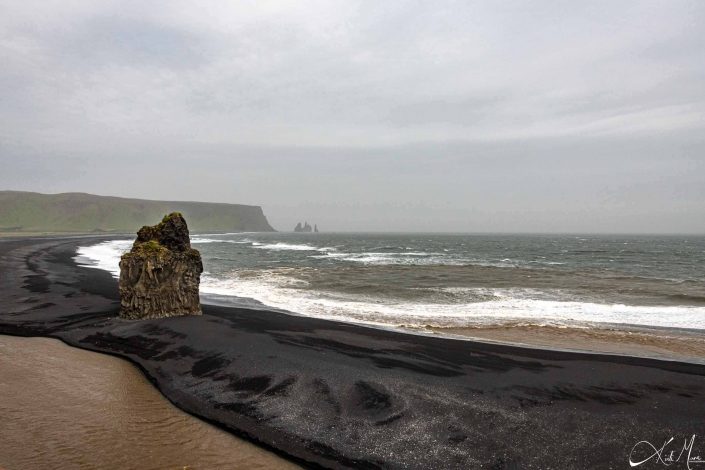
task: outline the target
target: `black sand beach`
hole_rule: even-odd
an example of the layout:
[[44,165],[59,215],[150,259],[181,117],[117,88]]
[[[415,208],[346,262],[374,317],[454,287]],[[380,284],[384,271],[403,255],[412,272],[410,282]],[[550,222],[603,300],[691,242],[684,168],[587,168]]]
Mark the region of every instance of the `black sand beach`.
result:
[[[705,365],[608,355],[560,352],[411,335],[278,313],[205,305],[203,316],[141,321],[118,320],[117,283],[108,273],[77,266],[73,261],[77,239],[1,240],[0,245],[0,334],[56,337],[71,345],[123,357],[137,364],[166,397],[182,409],[312,467],[355,468],[629,468],[629,455],[638,441],[648,441],[658,448],[670,438],[677,457],[685,441],[705,428]],[[638,445],[632,459],[644,460],[654,451]],[[705,455],[705,445],[696,438],[691,456]],[[660,468],[653,459],[639,468]],[[683,460],[671,468],[686,468]]]

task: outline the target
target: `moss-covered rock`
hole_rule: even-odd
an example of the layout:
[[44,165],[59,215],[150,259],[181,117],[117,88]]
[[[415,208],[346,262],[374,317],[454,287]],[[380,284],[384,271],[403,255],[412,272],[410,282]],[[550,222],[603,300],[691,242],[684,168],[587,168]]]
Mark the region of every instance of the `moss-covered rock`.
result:
[[200,252],[191,248],[188,227],[181,213],[175,212],[164,217],[161,222],[154,226],[144,226],[139,230],[131,251],[123,255],[120,262],[121,269],[119,285],[121,304],[120,317],[131,319],[158,318],[181,315],[201,315],[199,296],[200,275],[203,270]]

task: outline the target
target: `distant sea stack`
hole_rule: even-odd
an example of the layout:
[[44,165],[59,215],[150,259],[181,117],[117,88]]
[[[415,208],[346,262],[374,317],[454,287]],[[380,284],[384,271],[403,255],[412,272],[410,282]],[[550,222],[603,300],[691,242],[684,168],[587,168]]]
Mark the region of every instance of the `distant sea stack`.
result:
[[303,226],[300,221],[294,229],[294,232],[311,233],[311,232],[318,233],[319,231],[317,225],[312,226],[306,221]]
[[260,206],[223,203],[161,201],[100,196],[82,193],[44,194],[30,192],[8,191],[0,191],[0,232],[100,233],[107,232],[131,233],[137,227],[153,223],[164,215],[176,211],[181,212],[188,221],[192,232],[274,232]]
[[128,319],[147,319],[186,315],[200,315],[199,288],[200,278],[203,268],[200,253],[191,247],[189,232],[185,219],[180,213],[174,212],[164,217],[160,223],[154,226],[144,226],[139,230],[131,251],[121,256],[119,285],[120,299],[120,317]]

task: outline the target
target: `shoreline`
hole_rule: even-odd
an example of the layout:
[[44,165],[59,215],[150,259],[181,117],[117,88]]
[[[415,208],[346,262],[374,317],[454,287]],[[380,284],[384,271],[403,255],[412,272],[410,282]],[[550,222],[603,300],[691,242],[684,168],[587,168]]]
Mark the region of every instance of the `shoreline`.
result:
[[[223,294],[201,293],[201,304],[237,308],[249,308],[260,311],[276,311],[295,316],[345,322],[358,326],[415,335],[438,337],[463,341],[467,340],[495,344],[561,351],[631,356],[705,364],[705,330],[615,323],[594,323],[558,324],[552,323],[542,324],[519,320],[508,323],[492,323],[463,326],[399,325],[360,321],[342,320],[324,316],[308,315],[280,307],[273,307],[253,298],[230,296]],[[111,273],[104,265],[95,266],[86,260],[77,262],[80,266]]]
[[[440,338],[457,341],[467,341],[553,351],[640,357],[666,361],[687,362],[705,365],[705,331],[604,323],[587,326],[564,326],[521,324],[492,324],[480,326],[436,327],[428,325],[422,327],[403,325],[387,325],[358,322],[343,322],[356,326],[416,336]],[[296,312],[270,307],[254,299],[237,297],[237,302],[229,301],[225,295],[207,294],[201,298],[202,305],[230,308],[250,308],[254,311],[274,311],[302,318],[315,318]],[[324,321],[337,321],[326,319],[320,319]]]
[[705,411],[705,366],[693,363],[591,353],[574,353],[408,334],[273,312],[204,305],[204,316],[132,322],[117,319],[116,283],[108,273],[77,266],[72,260],[77,240],[45,240],[0,242],[0,333],[24,336],[51,336],[85,349],[121,356],[138,365],[153,384],[177,407],[308,465],[331,468],[428,467],[471,467],[475,466],[564,468],[568,466],[612,467],[626,464],[630,447],[640,440],[688,436],[699,431]]
[[640,328],[630,329],[611,326],[594,326],[581,328],[566,326],[509,325],[495,326],[463,327],[448,327],[444,328],[428,327],[420,330],[419,334],[438,334],[443,337],[459,340],[475,341],[568,352],[604,354],[619,356],[648,358],[666,361],[687,362],[705,365],[705,334],[697,332],[672,331],[654,328]]

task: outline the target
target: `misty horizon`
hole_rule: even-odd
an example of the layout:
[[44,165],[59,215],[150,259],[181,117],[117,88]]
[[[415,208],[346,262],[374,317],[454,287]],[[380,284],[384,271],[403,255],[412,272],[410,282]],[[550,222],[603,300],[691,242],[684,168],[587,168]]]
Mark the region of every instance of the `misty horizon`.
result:
[[[401,230],[397,231],[391,230],[376,230],[372,229],[358,230],[324,230],[325,233],[333,234],[337,233],[344,234],[366,233],[373,234],[422,234],[449,235],[527,235],[548,236],[552,235],[581,236],[661,236],[675,237],[684,236],[700,236],[704,233],[695,232],[691,233],[685,232],[568,232],[546,231],[523,232],[519,231],[436,231]],[[219,201],[189,200],[163,200],[144,198],[134,198],[126,196],[95,194],[80,192],[67,192],[63,193],[37,193],[49,195],[76,194],[93,195],[103,197],[129,199],[144,201],[179,203],[194,203],[233,204],[239,205],[241,203],[235,203]],[[308,223],[312,225],[319,225],[313,219],[301,218],[294,223]],[[293,227],[280,227],[274,226],[276,232],[294,232]],[[197,230],[192,232],[198,234],[208,233],[209,231]],[[264,215],[267,216],[266,208],[263,208]],[[21,192],[16,190],[4,190]],[[251,204],[260,208],[257,204]]]
[[102,3],[76,1],[0,5],[0,81],[3,85],[0,103],[0,189],[51,193],[74,192],[169,201],[196,201],[259,205],[275,229],[288,232],[305,219],[327,232],[645,234],[704,234],[705,225],[705,4],[696,1],[563,4],[545,1],[528,4],[326,2],[233,4],[205,3],[197,9],[186,3]]

